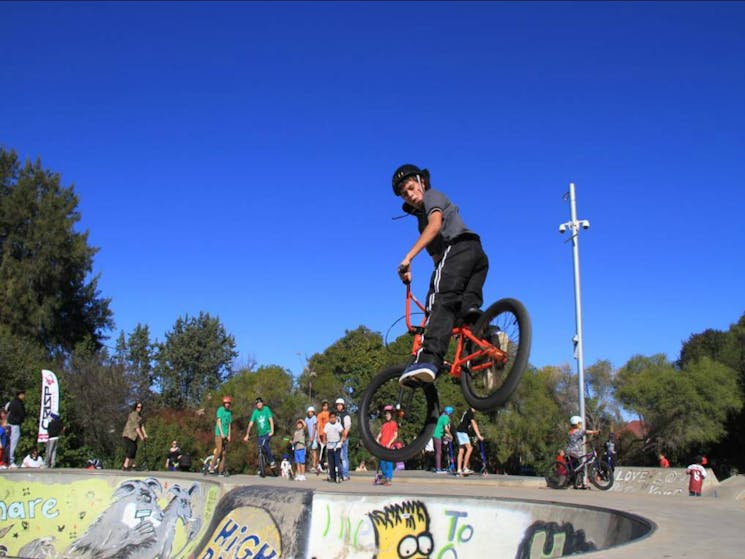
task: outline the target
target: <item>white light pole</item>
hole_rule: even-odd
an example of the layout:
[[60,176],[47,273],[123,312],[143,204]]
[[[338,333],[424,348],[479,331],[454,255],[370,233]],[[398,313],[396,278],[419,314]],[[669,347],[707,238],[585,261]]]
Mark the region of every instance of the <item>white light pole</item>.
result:
[[579,414],[582,419],[583,428],[586,428],[585,411],[584,376],[583,345],[583,337],[581,303],[579,252],[579,233],[580,229],[588,230],[590,226],[589,220],[577,220],[575,184],[571,182],[569,192],[564,195],[563,199],[570,201],[570,213],[571,221],[559,225],[559,232],[563,234],[569,229],[571,233],[571,238],[573,251],[574,285],[576,326],[576,333],[573,338],[574,348],[574,356],[577,361],[579,390]]

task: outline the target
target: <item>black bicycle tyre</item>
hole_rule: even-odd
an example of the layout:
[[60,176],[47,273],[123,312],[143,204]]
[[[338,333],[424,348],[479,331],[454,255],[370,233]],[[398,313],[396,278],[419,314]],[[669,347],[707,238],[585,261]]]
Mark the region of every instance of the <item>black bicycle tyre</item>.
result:
[[560,461],[556,461],[551,466],[545,477],[546,482],[548,486],[553,489],[565,489],[569,486],[571,475],[568,464]]
[[266,459],[264,453],[264,449],[260,443],[258,446],[258,472],[261,478],[266,477]]
[[377,433],[372,433],[370,420],[379,410],[373,408],[374,397],[377,390],[385,383],[399,378],[406,366],[398,365],[383,370],[374,377],[362,394],[358,416],[358,425],[362,441],[366,448],[375,456],[380,459],[393,462],[398,462],[408,460],[416,456],[421,452],[432,437],[439,415],[439,400],[437,391],[433,382],[415,390],[423,390],[427,406],[425,420],[417,436],[407,444],[399,449],[386,448],[376,442]]
[[612,487],[614,483],[614,474],[612,469],[608,463],[603,460],[599,459],[589,467],[589,480],[592,484],[592,485],[601,490],[606,491]]
[[492,411],[504,405],[512,395],[516,389],[522,376],[527,369],[532,337],[532,328],[528,312],[524,305],[518,300],[511,298],[505,298],[499,300],[490,306],[479,318],[472,329],[475,335],[481,337],[485,336],[492,320],[502,312],[511,312],[517,320],[517,326],[519,330],[519,343],[518,350],[511,368],[502,384],[495,392],[483,397],[479,396],[473,386],[473,378],[468,368],[464,367],[461,376],[461,386],[464,397],[468,404],[479,411]]

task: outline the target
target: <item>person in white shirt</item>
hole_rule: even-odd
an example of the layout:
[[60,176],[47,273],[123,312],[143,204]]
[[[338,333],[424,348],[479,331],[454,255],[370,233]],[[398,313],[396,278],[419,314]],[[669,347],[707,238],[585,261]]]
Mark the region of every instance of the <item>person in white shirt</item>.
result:
[[44,460],[40,457],[36,448],[33,448],[30,452],[24,459],[21,466],[23,468],[41,468],[44,464]]

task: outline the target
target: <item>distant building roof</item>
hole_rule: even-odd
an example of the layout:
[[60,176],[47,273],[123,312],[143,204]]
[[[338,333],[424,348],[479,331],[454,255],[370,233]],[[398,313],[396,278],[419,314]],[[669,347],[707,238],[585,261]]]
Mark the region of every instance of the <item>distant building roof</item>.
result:
[[643,439],[646,437],[647,429],[643,422],[639,420],[634,420],[629,422],[628,422],[619,429],[619,434],[624,432],[628,432],[636,438],[639,439]]

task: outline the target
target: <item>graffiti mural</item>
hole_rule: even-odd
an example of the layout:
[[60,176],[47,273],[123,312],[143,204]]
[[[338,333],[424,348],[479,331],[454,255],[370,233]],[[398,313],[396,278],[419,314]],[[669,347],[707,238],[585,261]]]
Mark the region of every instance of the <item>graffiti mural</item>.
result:
[[643,519],[616,511],[551,503],[433,495],[427,496],[314,492],[308,489],[261,484],[244,485],[183,477],[125,477],[117,475],[69,474],[0,475],[0,556],[18,556],[30,559],[460,559],[473,558],[542,559],[604,549],[642,537],[653,528]]
[[312,491],[262,486],[245,486],[230,490],[220,499],[205,535],[195,549],[200,550],[190,555],[190,559],[298,559],[306,557],[309,520],[311,511]]
[[382,510],[374,510],[368,515],[372,522],[375,532],[376,553],[373,559],[398,559],[402,558],[421,559],[428,559],[434,547],[432,536],[429,530],[430,519],[425,505],[420,501],[408,501],[387,506]]
[[543,559],[566,556],[578,553],[593,551],[597,549],[594,543],[587,541],[584,530],[576,530],[570,523],[566,522],[561,525],[554,522],[537,521],[528,528],[517,552],[516,559]]
[[25,478],[13,483],[5,484],[0,498],[0,544],[6,554],[35,559],[54,557],[107,559],[112,558],[144,559],[177,557],[193,547],[195,538],[202,530],[202,518],[212,512],[205,508],[205,492],[214,500],[218,489],[214,487],[207,491],[198,483],[181,484],[152,477],[141,479],[126,479],[114,486],[117,478],[93,477],[68,483],[34,482]]
[[533,520],[527,511],[514,510],[504,505],[494,506],[480,499],[460,500],[449,497],[433,497],[401,500],[382,497],[315,494],[311,527],[310,559],[335,557],[377,559],[462,559],[468,557],[481,557],[487,549],[491,557],[513,557],[523,535]]

